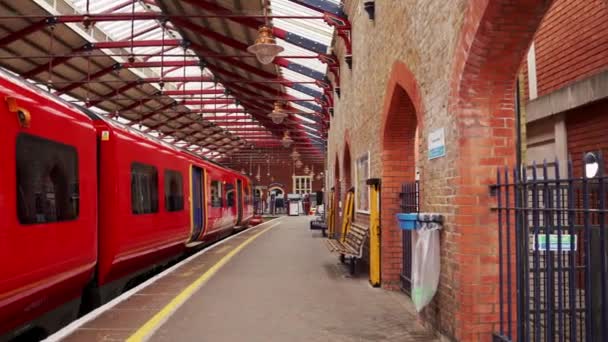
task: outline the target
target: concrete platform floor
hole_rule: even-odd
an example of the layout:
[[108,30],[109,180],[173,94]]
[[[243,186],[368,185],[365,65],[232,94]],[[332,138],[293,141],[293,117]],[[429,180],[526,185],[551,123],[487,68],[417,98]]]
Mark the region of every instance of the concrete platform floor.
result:
[[347,267],[339,262],[337,255],[330,254],[325,247],[319,231],[310,231],[308,217],[286,217],[281,219],[281,223],[256,239],[229,262],[158,329],[152,337],[152,341],[373,341],[430,341],[434,339],[417,324],[413,308],[404,294],[371,288],[365,275],[355,278],[349,277]]
[[[248,230],[197,256],[113,306],[99,309],[97,314],[72,328],[68,327],[49,339],[75,342],[141,340],[180,342],[185,341],[255,342],[286,341],[330,341],[334,342],[361,341],[432,341],[437,340],[417,323],[413,307],[405,295],[399,292],[392,292],[370,287],[365,273],[355,278],[349,277],[347,266],[340,263],[337,255],[328,253],[320,231],[310,231],[308,217],[284,217]],[[200,288],[193,286],[202,278],[207,279]],[[181,298],[186,301],[180,306],[170,304]],[[208,273],[218,271],[208,279]],[[193,293],[190,298],[185,292]],[[249,244],[239,247],[252,239]]]

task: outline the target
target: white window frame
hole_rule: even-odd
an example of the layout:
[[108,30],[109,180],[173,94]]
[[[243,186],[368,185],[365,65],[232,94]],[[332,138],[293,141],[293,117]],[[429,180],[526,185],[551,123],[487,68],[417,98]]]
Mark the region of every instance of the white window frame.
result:
[[360,187],[358,175],[359,171],[358,168],[359,164],[359,160],[367,156],[367,166],[368,178],[370,178],[371,172],[371,163],[370,152],[369,151],[359,156],[355,161],[355,180],[356,184],[355,189],[355,205],[357,213],[370,214],[371,198],[370,194],[368,189],[368,210],[363,210],[359,208],[359,195]]
[[[293,185],[293,193],[298,194],[308,194],[312,193],[312,186],[313,178],[310,176],[304,175],[298,176],[294,175],[293,177],[292,175]],[[306,184],[306,179],[308,179],[308,186],[304,185],[305,186],[301,186],[302,183]]]

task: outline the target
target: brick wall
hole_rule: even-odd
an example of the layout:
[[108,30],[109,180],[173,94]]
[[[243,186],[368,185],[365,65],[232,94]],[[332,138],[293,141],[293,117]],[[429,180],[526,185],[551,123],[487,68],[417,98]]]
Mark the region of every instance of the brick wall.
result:
[[575,109],[567,112],[566,117],[568,151],[573,161],[573,169],[575,176],[579,177],[583,175],[583,155],[588,152],[598,151],[602,151],[606,168],[603,170],[608,170],[608,122],[607,118],[608,114],[608,100],[604,100],[593,104]]
[[[535,0],[376,1],[376,20],[370,21],[362,8],[362,1],[344,1],[352,24],[353,69],[341,64],[341,98],[337,98],[328,140],[328,170],[335,170],[336,163],[343,179],[346,144],[352,161],[368,151],[371,155],[371,176],[382,178],[382,285],[394,289],[401,264],[401,241],[394,217],[398,185],[413,178],[414,165],[420,170],[421,192],[421,210],[444,213],[446,221],[441,237],[441,278],[438,292],[431,306],[422,313],[423,320],[450,338],[461,341],[487,341],[498,326],[498,281],[496,217],[491,210],[493,200],[489,194],[488,185],[494,182],[496,167],[514,162],[514,119],[513,92],[517,72],[528,47],[551,1]],[[445,130],[447,156],[429,161],[427,143],[429,133],[440,128]],[[336,50],[340,58],[344,55],[344,45],[337,39]],[[414,159],[417,133],[419,157]]]
[[[419,90],[419,115],[424,116],[424,126],[419,131],[420,167],[423,187],[422,210],[449,213],[449,199],[453,194],[451,187],[455,178],[448,166],[455,162],[457,145],[448,143],[447,157],[428,162],[426,142],[429,130],[445,127],[447,139],[454,139],[455,123],[447,111],[451,65],[450,58],[453,53],[466,4],[465,0],[449,1],[376,1],[376,21],[370,21],[362,7],[362,1],[346,1],[346,10],[353,26],[353,67],[351,71],[343,61],[341,67],[341,98],[336,98],[335,115],[331,123],[328,146],[328,170],[332,170],[332,182],[336,161],[343,179],[345,146],[347,139],[352,162],[365,153],[370,152],[370,177],[381,178],[393,173],[392,180],[383,179],[382,197],[382,265],[383,287],[396,289],[398,285],[398,277],[401,266],[401,234],[397,227],[394,215],[400,182],[413,179],[415,173],[411,167],[404,173],[401,169],[407,159],[414,161],[413,142],[415,124],[411,123],[412,116],[404,117],[408,105],[398,105],[389,110],[391,100],[387,95],[391,76],[402,75],[402,66],[411,71],[413,81]],[[452,282],[454,266],[446,266],[442,271],[440,288],[431,313],[433,325],[447,335],[453,335],[455,306]],[[395,116],[387,128],[395,125],[393,147],[383,154],[383,118],[389,111]],[[398,90],[395,99],[406,103],[413,101],[405,90]],[[447,265],[450,254],[449,248],[442,248],[442,259]],[[343,46],[337,37],[336,52],[343,57]],[[369,216],[357,213],[356,220],[367,222]],[[354,179],[354,164],[351,168],[351,178]],[[408,137],[398,137],[400,133],[408,133]],[[408,149],[400,145],[409,141]],[[391,197],[390,213],[388,204]]]
[[551,7],[534,39],[536,56],[537,80],[538,95],[542,96],[574,82],[607,69],[608,65],[608,22],[608,6],[605,0],[556,0]]

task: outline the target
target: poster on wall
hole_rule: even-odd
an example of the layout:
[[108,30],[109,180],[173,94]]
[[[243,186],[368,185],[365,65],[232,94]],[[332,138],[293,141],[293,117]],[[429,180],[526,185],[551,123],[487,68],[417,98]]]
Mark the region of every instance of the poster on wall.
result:
[[445,139],[444,128],[441,128],[434,131],[430,132],[428,139],[429,160],[435,159],[437,158],[444,157],[446,153],[445,148]]

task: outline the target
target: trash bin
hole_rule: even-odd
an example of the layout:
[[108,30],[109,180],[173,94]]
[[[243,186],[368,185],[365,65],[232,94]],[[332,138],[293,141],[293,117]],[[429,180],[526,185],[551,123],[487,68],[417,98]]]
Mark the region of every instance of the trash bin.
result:
[[292,200],[291,199],[288,203],[288,215],[291,216],[298,216],[300,213],[300,201]]
[[399,223],[400,228],[404,230],[411,230],[416,229],[418,218],[418,214],[416,213],[399,213],[396,215]]
[[412,237],[412,284],[411,297],[417,311],[420,312],[433,298],[437,290],[440,274],[440,241],[439,236],[443,223],[443,215],[434,213],[421,213],[417,214],[409,213],[407,214],[397,214],[397,216],[401,229],[408,230],[414,230]]

